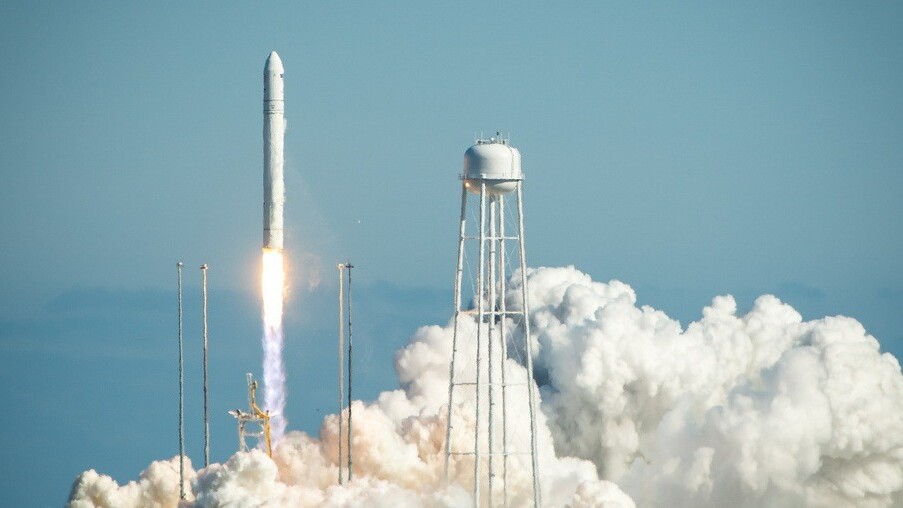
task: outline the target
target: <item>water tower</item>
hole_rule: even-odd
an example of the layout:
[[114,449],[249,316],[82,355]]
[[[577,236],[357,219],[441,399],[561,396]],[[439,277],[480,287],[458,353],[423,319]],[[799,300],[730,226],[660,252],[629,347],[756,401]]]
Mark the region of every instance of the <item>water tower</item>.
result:
[[[447,478],[451,476],[450,465],[454,457],[455,476],[460,480],[472,475],[459,469],[471,465],[466,459],[472,457],[473,505],[503,506],[509,503],[509,479],[532,482],[532,498],[511,500],[519,504],[540,505],[539,478],[536,450],[536,396],[533,383],[526,276],[521,159],[519,151],[498,135],[494,138],[480,139],[464,153],[459,238],[454,293],[455,304],[454,329],[450,373],[445,466]],[[512,292],[506,285],[514,270],[518,270],[519,288]],[[452,424],[465,414],[474,422],[473,428]],[[474,298],[466,308],[462,306],[462,293]],[[514,206],[506,206],[506,199],[514,194]]]

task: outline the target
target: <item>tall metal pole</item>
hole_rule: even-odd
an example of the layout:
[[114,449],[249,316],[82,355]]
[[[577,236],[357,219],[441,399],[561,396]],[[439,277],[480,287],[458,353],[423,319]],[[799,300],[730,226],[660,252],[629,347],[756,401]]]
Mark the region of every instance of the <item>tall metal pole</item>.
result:
[[353,344],[352,325],[352,281],[351,272],[354,267],[350,262],[345,265],[348,270],[348,298],[347,296],[348,307],[347,311],[348,317],[348,432],[347,437],[348,459],[348,480],[351,481],[353,477],[352,456],[352,359],[352,348]]
[[183,362],[183,315],[182,292],[182,274],[183,262],[177,262],[178,282],[178,339],[179,361],[178,371],[179,377],[179,464],[180,481],[179,484],[180,499],[185,499],[184,480],[184,389]]
[[445,449],[446,453],[445,460],[445,470],[446,482],[449,482],[449,474],[450,458],[452,453],[451,448],[452,414],[453,410],[455,378],[455,361],[457,353],[457,338],[461,308],[461,283],[463,272],[464,246],[465,237],[467,189],[465,184],[462,184],[461,206],[458,251],[454,289],[454,324],[451,361],[449,367],[449,388],[447,412],[447,423]]
[[493,506],[494,466],[494,455],[495,451],[494,440],[494,418],[495,392],[494,387],[495,379],[493,366],[494,332],[495,323],[496,275],[496,199],[493,195],[489,197],[489,237],[485,239],[489,244],[488,283],[488,301],[489,311],[487,317],[487,357],[488,391],[488,423],[487,427],[488,439],[488,506]]
[[517,181],[518,235],[520,262],[521,287],[523,307],[523,321],[526,349],[527,383],[529,402],[531,450],[533,480],[534,506],[541,506],[540,490],[538,480],[539,473],[538,468],[536,434],[536,412],[534,392],[532,349],[530,333],[530,322],[526,272],[523,205],[522,192],[523,181]]
[[485,181],[481,181],[480,202],[479,253],[479,261],[477,290],[478,308],[476,351],[475,403],[474,460],[474,502],[475,508],[479,508],[480,504],[480,417],[481,357],[483,320],[485,313],[484,281],[485,259],[485,247],[486,185]]
[[205,467],[209,466],[210,461],[209,428],[208,395],[208,340],[207,317],[207,273],[208,265],[204,264],[200,268],[202,275],[202,324],[203,346],[203,383],[204,415]]
[[503,506],[508,506],[507,476],[508,455],[507,442],[507,402],[506,398],[507,382],[507,359],[508,359],[506,330],[507,322],[506,295],[506,261],[504,195],[498,195],[499,209],[498,213],[499,219],[498,233],[499,237],[498,242],[499,258],[498,256],[499,290],[500,296],[499,301],[501,356],[501,386],[502,408],[502,427],[503,493]]
[[344,308],[343,289],[343,275],[344,264],[337,264],[338,274],[338,400],[339,404],[338,421],[338,480],[339,484],[343,484],[343,439],[344,399],[344,321],[343,312]]

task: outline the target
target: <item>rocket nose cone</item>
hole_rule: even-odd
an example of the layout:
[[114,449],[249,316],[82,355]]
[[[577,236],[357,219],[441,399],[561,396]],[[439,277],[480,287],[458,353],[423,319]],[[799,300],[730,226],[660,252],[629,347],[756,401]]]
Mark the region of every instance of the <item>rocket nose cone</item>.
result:
[[275,51],[272,51],[267,59],[265,66],[265,70],[283,70],[283,67],[281,59]]

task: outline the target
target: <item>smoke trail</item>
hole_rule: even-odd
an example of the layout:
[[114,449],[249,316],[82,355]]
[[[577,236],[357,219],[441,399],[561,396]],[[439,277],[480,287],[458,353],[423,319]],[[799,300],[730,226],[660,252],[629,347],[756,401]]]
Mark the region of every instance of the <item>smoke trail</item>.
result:
[[263,336],[262,341],[263,351],[264,409],[270,412],[271,436],[274,444],[279,442],[284,434],[287,423],[284,416],[284,409],[286,400],[285,371],[282,353],[284,341],[282,323],[284,288],[284,269],[282,252],[277,250],[264,249],[262,258]]

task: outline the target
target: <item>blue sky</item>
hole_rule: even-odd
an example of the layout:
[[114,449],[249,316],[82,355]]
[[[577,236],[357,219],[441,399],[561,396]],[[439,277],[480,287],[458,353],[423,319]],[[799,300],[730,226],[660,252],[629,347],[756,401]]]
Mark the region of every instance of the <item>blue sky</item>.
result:
[[287,240],[293,293],[287,311],[290,428],[315,432],[322,416],[333,409],[334,342],[334,263],[349,258],[355,263],[359,394],[364,398],[393,387],[391,356],[418,325],[445,322],[450,313],[461,156],[476,134],[502,130],[524,154],[529,265],[574,265],[600,280],[621,279],[638,289],[639,298],[687,324],[715,295],[733,293],[744,310],[759,293],[775,293],[810,319],[839,313],[857,318],[896,356],[903,354],[903,334],[895,319],[903,305],[903,171],[903,7],[892,2],[618,3],[323,3],[161,5],[136,3],[5,2],[0,7],[0,164],[5,182],[0,188],[0,394],[7,403],[0,490],[12,505],[60,505],[75,474],[92,466],[121,480],[133,479],[153,459],[175,455],[175,261],[185,261],[189,453],[200,461],[199,264],[210,263],[214,460],[223,460],[235,449],[233,422],[224,412],[244,403],[244,371],[259,371],[259,303],[256,293],[261,227],[261,72],[268,51],[278,50],[286,67]]

